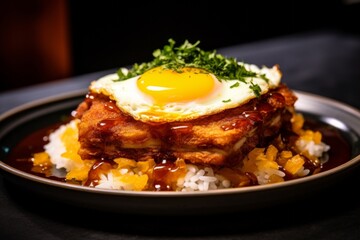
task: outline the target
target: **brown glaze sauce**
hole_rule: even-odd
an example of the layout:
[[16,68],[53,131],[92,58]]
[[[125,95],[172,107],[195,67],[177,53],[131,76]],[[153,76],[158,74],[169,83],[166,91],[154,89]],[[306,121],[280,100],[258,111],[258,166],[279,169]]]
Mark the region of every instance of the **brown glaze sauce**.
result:
[[[32,170],[33,165],[31,160],[34,153],[40,152],[44,151],[43,147],[48,141],[48,135],[63,123],[58,123],[36,131],[22,139],[17,145],[13,147],[7,156],[6,163],[11,166],[24,172],[30,173],[38,176],[45,177],[43,173],[37,173]],[[342,136],[338,130],[331,126],[320,122],[306,120],[304,128],[320,131],[323,137],[322,141],[329,145],[330,149],[328,152],[329,158],[327,162],[322,165],[321,171],[325,171],[338,166],[346,162],[350,159],[351,148],[349,144]],[[153,181],[152,185],[155,191],[166,191],[171,190],[171,183],[168,181],[164,181],[165,177],[173,181],[182,170],[174,164],[174,159],[171,157],[166,157],[166,154],[161,156],[161,159],[154,159],[157,163],[153,171]],[[88,186],[93,185],[97,185],[98,177],[97,178],[99,172],[106,171],[112,167],[110,162],[98,160],[93,166],[90,171],[88,180],[84,185]],[[184,124],[186,125],[173,126],[174,130],[179,131],[186,131],[193,126]],[[65,182],[65,179],[53,176],[48,176],[47,178],[63,182]],[[256,118],[258,117],[250,112],[246,112],[243,117]],[[113,124],[108,122],[102,122],[103,127],[105,128]],[[227,126],[224,128],[230,128],[236,126]]]
[[106,161],[96,161],[91,168],[88,174],[88,178],[84,185],[87,186],[96,186],[98,183],[100,179],[99,178],[100,174],[105,173],[112,169],[112,164]]
[[[56,124],[55,124],[36,131],[22,139],[18,144],[11,149],[5,161],[9,165],[24,172],[30,173],[39,176],[44,177],[44,174],[32,171],[33,164],[31,159],[34,153],[36,153],[44,151],[44,145],[49,141],[48,137],[50,133],[65,123],[61,122]],[[65,179],[52,176],[47,177],[47,178],[60,181],[65,183]]]
[[226,131],[238,128],[245,125],[253,125],[257,122],[261,121],[262,119],[262,117],[259,111],[244,111],[241,115],[237,116],[237,118],[235,121],[228,123],[223,124],[221,127],[224,131]]
[[325,171],[336,167],[350,160],[351,156],[351,147],[349,143],[341,135],[339,131],[333,127],[327,124],[306,120],[304,128],[310,129],[314,131],[320,131],[322,134],[322,141],[326,143],[326,144],[330,146],[330,150],[328,152],[329,159],[322,167],[321,171]]
[[168,191],[172,189],[170,182],[171,181],[164,181],[167,179],[171,179],[169,178],[175,177],[176,173],[179,171],[179,167],[175,165],[172,161],[163,160],[162,162],[157,164],[154,168],[153,175],[153,181],[152,185],[156,191]]

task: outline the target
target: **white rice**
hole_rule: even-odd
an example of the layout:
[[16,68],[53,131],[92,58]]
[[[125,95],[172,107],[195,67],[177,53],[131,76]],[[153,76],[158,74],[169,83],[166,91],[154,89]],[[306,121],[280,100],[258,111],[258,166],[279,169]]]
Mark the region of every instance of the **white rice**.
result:
[[124,190],[125,185],[122,181],[116,180],[111,172],[109,172],[109,173],[105,175],[106,174],[101,174],[100,177],[99,184],[94,187],[98,188],[111,189],[120,190]]
[[56,131],[52,132],[49,136],[49,143],[44,146],[45,151],[50,157],[51,155],[50,161],[55,165],[57,169],[65,168],[68,172],[69,171],[78,165],[77,164],[76,162],[70,159],[62,157],[62,154],[66,151],[65,146],[61,140],[61,136],[65,131],[69,127],[74,129],[77,130],[77,128],[78,120],[73,120],[67,124],[60,126]]
[[179,187],[179,191],[205,191],[218,189],[225,188],[230,188],[230,181],[226,179],[220,175],[214,173],[213,169],[210,167],[201,167],[191,164],[186,164],[187,172],[184,178],[179,178],[177,185]]
[[270,176],[272,175],[276,175],[280,177],[285,177],[285,173],[277,169],[268,168],[266,169],[261,169],[260,171],[256,171],[255,174],[257,178],[259,184],[262,185],[269,183]]
[[[205,191],[218,189],[231,188],[231,182],[223,176],[216,174],[211,167],[199,166],[192,164],[186,164],[187,172],[185,176],[177,180],[177,191],[189,192],[194,191]],[[70,127],[77,130],[77,120],[73,120],[67,124],[60,127],[55,131],[49,135],[49,143],[44,146],[46,153],[49,154],[51,161],[57,169],[64,168],[67,172],[76,167],[78,163],[62,156],[62,155],[66,150],[64,145],[61,140],[61,136],[68,127]],[[312,141],[307,141],[300,139],[296,142],[296,146],[302,151],[307,150],[312,155],[320,157],[331,148],[324,143],[316,144]],[[101,188],[123,190],[126,184],[114,177],[110,171],[108,174],[101,174],[99,184],[94,187]],[[260,185],[267,184],[271,175],[276,175],[280,177],[284,177],[285,173],[279,169],[269,168],[262,168],[254,172]],[[309,174],[310,170],[303,167],[294,175],[299,177],[303,177]],[[128,169],[120,169],[120,174],[122,175],[129,174]]]
[[324,153],[330,149],[330,146],[329,146],[322,142],[318,144],[317,144],[313,141],[307,141],[303,139],[298,139],[300,140],[296,141],[296,146],[299,150],[303,151],[307,150],[308,151],[310,155],[317,157],[321,157]]
[[299,177],[303,177],[309,174],[310,172],[310,170],[308,169],[306,169],[302,166],[295,175]]

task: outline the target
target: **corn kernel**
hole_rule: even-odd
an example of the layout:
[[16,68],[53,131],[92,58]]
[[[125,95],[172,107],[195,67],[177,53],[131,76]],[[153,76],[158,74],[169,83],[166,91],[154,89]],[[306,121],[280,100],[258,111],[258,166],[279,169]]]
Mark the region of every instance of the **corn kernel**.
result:
[[294,175],[300,170],[304,163],[304,159],[298,154],[294,156],[287,161],[284,167],[286,171],[293,175]]

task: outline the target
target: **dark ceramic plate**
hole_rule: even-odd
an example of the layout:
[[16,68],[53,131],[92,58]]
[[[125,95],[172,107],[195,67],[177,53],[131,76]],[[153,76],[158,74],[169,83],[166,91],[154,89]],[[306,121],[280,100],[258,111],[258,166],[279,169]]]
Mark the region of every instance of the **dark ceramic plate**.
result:
[[57,122],[63,116],[69,115],[74,108],[82,101],[86,93],[86,90],[39,100],[21,106],[4,113],[0,117],[0,166],[1,172],[6,180],[19,187],[23,187],[37,194],[69,204],[76,206],[121,213],[135,214],[182,215],[197,213],[198,214],[223,213],[252,210],[276,206],[282,203],[291,201],[308,196],[327,187],[330,187],[356,168],[360,162],[360,112],[356,109],[337,101],[308,93],[295,91],[299,98],[296,107],[298,111],[313,119],[330,125],[338,130],[350,147],[350,158],[345,163],[315,175],[276,184],[201,192],[139,192],[99,189],[74,185],[53,180],[27,173],[11,166],[7,163],[6,158],[10,150],[23,138],[34,131]]

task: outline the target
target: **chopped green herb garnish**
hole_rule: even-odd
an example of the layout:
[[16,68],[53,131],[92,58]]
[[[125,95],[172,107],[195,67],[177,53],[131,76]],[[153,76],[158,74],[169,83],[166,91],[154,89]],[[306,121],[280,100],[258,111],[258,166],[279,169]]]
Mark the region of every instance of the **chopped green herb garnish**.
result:
[[240,84],[241,83],[237,82],[236,83],[230,86],[230,88],[238,87]]
[[[159,66],[181,72],[184,67],[192,67],[202,69],[215,75],[220,80],[237,80],[248,84],[246,78],[251,78],[255,77],[260,78],[268,82],[268,80],[265,75],[254,72],[248,70],[234,58],[227,58],[220,54],[216,53],[216,50],[208,51],[201,50],[198,46],[201,41],[192,44],[187,40],[180,46],[176,48],[174,39],[168,39],[169,44],[164,46],[163,49],[158,49],[153,52],[154,59],[152,61],[139,64],[135,63],[128,71],[124,71],[121,67],[117,72],[119,79],[114,81],[122,81],[142,74],[151,69]],[[260,94],[261,90],[258,85],[251,83],[250,87],[258,97]],[[235,87],[239,86],[239,82],[237,82],[230,87]]]
[[224,100],[221,102],[226,103],[227,103],[231,101],[231,99],[226,99],[228,100]]
[[253,90],[254,94],[258,97],[261,95],[261,89],[259,85],[255,84],[251,81],[250,84],[249,88],[252,90]]

